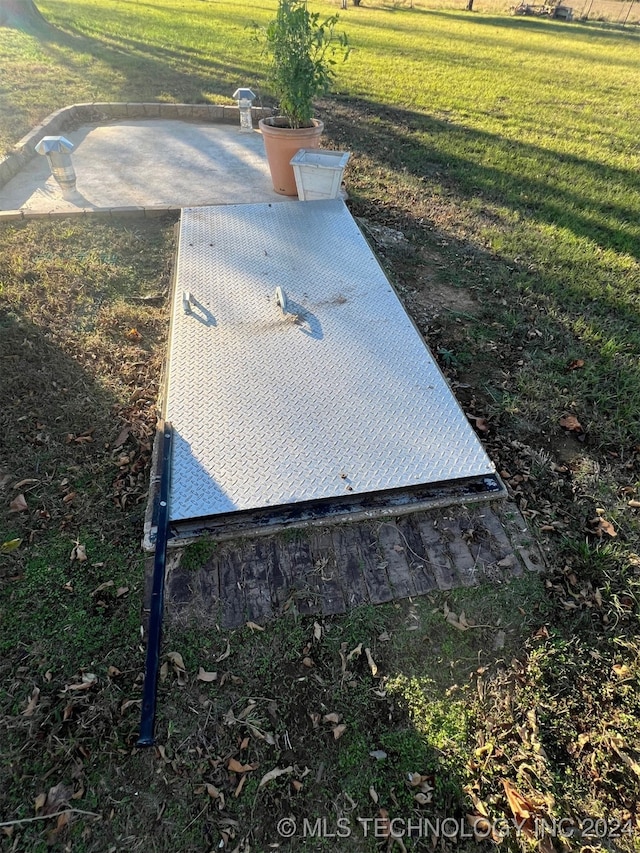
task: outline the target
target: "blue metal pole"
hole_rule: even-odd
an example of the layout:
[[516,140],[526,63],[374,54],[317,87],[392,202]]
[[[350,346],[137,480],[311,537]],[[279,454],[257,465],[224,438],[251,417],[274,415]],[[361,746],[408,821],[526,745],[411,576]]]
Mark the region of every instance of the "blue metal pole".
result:
[[164,603],[164,587],[169,518],[169,499],[171,451],[173,434],[171,423],[165,421],[163,426],[162,461],[154,563],[154,569],[147,642],[144,685],[139,738],[137,742],[137,746],[151,746],[155,742],[154,729],[156,706],[157,680],[159,668],[161,634]]

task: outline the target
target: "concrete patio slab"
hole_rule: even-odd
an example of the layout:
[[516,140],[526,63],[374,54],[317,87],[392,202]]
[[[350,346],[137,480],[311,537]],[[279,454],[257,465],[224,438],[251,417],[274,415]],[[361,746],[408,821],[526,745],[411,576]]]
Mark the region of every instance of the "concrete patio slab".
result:
[[237,126],[219,123],[156,119],[131,119],[98,125],[85,125],[75,130],[65,130],[64,134],[75,146],[72,159],[77,176],[77,195],[72,199],[65,199],[51,175],[46,156],[34,156],[10,181],[0,188],[0,210],[21,210],[26,213],[59,213],[127,207],[176,207],[289,200],[273,191],[261,135],[258,131],[243,134]]

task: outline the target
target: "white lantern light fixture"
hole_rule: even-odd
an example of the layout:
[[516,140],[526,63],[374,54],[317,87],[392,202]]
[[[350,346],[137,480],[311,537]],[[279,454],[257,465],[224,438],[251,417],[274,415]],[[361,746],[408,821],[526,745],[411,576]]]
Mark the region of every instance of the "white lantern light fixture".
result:
[[240,128],[241,132],[252,132],[253,128],[252,115],[251,110],[253,101],[257,96],[248,88],[238,88],[233,95],[233,98],[237,100],[240,117]]
[[70,155],[74,148],[74,144],[62,136],[45,136],[34,146],[37,153],[47,156],[52,175],[61,188],[65,198],[72,197],[76,190],[76,175]]

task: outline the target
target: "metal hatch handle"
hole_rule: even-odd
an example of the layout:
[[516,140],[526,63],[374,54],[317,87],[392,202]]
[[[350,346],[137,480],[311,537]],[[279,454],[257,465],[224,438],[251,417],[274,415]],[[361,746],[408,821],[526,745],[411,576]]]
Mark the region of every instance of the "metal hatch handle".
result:
[[283,313],[284,314],[288,313],[288,307],[287,298],[285,292],[282,287],[278,286],[275,291],[275,298],[276,302],[280,307]]

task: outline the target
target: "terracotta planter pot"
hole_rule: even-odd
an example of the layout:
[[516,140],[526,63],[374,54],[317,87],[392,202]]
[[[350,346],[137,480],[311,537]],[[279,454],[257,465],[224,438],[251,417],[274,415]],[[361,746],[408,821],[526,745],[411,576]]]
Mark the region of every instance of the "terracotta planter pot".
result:
[[289,162],[299,149],[306,148],[318,148],[324,127],[321,121],[313,119],[314,127],[308,128],[292,129],[284,125],[286,119],[276,117],[260,120],[259,125],[263,138],[274,189],[277,193],[289,196],[296,196],[297,192],[294,171]]

